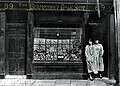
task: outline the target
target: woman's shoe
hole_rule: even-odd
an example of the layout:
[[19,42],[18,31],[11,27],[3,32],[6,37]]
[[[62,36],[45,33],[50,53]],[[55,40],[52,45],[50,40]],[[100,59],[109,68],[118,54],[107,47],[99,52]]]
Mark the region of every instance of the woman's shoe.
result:
[[94,78],[98,78],[98,74],[94,74]]
[[99,76],[101,80],[103,78],[104,77],[100,74]]
[[89,76],[89,80],[92,81],[95,79],[90,75]]

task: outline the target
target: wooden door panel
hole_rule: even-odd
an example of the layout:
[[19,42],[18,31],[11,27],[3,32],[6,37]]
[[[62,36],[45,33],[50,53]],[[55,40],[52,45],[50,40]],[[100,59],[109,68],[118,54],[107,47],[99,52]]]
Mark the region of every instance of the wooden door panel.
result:
[[18,74],[16,75],[21,75],[22,74],[23,76],[24,72],[24,59],[18,59],[20,60],[16,59],[9,59],[8,62],[8,71],[10,72],[7,72],[11,75]]
[[[7,33],[6,40],[7,40],[6,45],[7,47],[6,48],[7,56],[6,54],[7,58],[6,60],[7,62],[7,70],[8,74],[16,75],[20,74],[18,75],[24,74],[25,70],[24,72],[25,68],[25,26],[19,26],[19,29],[18,26],[14,27],[16,26],[11,27],[13,26],[8,26],[6,33]],[[23,31],[20,31],[21,30]]]
[[23,73],[24,71],[24,65],[25,61],[24,63],[25,59],[25,39],[21,39],[17,37],[13,39],[11,38],[7,40],[9,40],[8,44],[9,44],[8,48],[9,46],[7,55],[9,59],[8,60],[8,65],[9,69],[8,67],[9,70],[8,70],[10,74],[25,74]]

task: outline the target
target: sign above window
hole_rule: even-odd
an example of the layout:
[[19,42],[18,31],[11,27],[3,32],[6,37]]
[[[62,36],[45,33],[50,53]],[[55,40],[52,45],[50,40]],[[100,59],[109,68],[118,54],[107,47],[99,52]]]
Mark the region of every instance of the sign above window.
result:
[[[44,3],[30,2],[31,3],[27,2],[0,2],[0,10],[7,10],[5,9],[14,10],[37,10],[52,11],[97,11],[97,4],[93,3],[94,4],[88,4],[84,3],[80,4],[79,2],[79,4],[73,3],[68,4],[58,3]],[[100,5],[100,10],[104,10],[105,9],[105,5],[101,4]]]

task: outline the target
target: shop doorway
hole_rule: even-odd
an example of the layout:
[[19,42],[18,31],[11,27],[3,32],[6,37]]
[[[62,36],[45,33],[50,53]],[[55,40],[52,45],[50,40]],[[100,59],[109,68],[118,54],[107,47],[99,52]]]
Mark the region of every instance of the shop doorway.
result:
[[23,24],[19,23],[10,23],[7,25],[6,32],[6,73],[9,75],[24,75],[25,73],[25,61],[26,53],[25,55],[26,49],[26,45],[25,47],[26,43],[25,42],[26,38],[25,31],[26,33],[25,28],[26,27],[24,23]]

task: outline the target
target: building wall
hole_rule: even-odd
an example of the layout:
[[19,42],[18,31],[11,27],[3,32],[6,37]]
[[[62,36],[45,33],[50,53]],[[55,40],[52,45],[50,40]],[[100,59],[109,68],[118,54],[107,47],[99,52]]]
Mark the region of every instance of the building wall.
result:
[[3,78],[5,73],[5,65],[4,67],[5,63],[5,18],[6,20],[5,12],[0,12],[0,78]]
[[[83,20],[81,16],[84,16],[80,13],[78,12],[72,13],[74,12],[69,12],[64,14],[64,12],[60,12],[60,14],[57,12],[55,12],[57,14],[53,15],[54,12],[42,12],[43,19],[41,19],[42,17],[39,15],[38,14],[37,17],[41,17],[39,19],[40,21],[37,20],[35,21],[34,19],[36,16],[33,11],[4,11],[6,12],[1,12],[1,26],[1,33],[2,33],[0,37],[0,52],[1,62],[0,64],[1,68],[0,70],[2,75],[8,74],[13,75],[17,74],[18,75],[27,75],[29,79],[32,76],[28,76],[34,74],[33,73],[33,63],[32,65],[33,57],[33,31],[35,27],[40,27],[45,28],[45,27],[49,28],[49,24],[51,24],[52,28],[68,28],[80,28],[84,26]],[[75,78],[79,78],[83,79],[83,67],[82,63],[75,63],[77,64],[71,63],[67,63],[63,64],[60,64],[63,69],[61,68],[60,70],[68,69],[67,68],[69,65],[69,72],[72,72],[74,68],[79,71],[79,72],[78,76],[77,74],[72,76],[69,74],[68,76],[62,77],[60,78],[70,78],[68,77]],[[53,66],[57,68],[59,64],[54,64]],[[55,77],[53,76],[51,77],[58,78],[62,75],[59,75],[59,77],[55,76]],[[62,21],[62,23],[56,22],[60,20]],[[36,23],[35,22],[37,22],[38,23],[37,25],[33,25]],[[42,65],[44,66],[44,64],[40,64],[37,66]],[[51,64],[53,63],[49,64],[48,65],[49,66],[53,65]],[[48,13],[51,14],[51,16],[48,15]],[[82,33],[79,34],[77,31],[78,36]],[[42,26],[41,25],[44,23],[44,25]],[[5,66],[2,65],[6,64],[5,65]],[[46,21],[49,20],[51,21]],[[71,16],[71,20],[70,18]],[[52,25],[53,23],[53,27]],[[82,37],[81,39],[83,39]],[[84,42],[83,40],[82,42]],[[47,68],[47,64],[46,66]],[[47,70],[49,69],[45,69]],[[46,16],[47,15],[49,16]],[[41,22],[39,23],[38,22]],[[39,71],[39,68],[38,69]]]
[[118,86],[120,86],[120,4],[119,0],[114,0],[114,11],[115,25],[115,46],[116,50],[115,55],[116,53],[116,78]]
[[[39,18],[36,24],[34,19],[36,17],[32,11],[25,12],[27,11],[8,11],[6,12],[1,12],[1,31],[2,35],[0,37],[1,42],[0,40],[1,49],[0,47],[1,67],[1,73],[3,76],[6,72],[6,74],[11,74],[7,72],[14,72],[14,74],[22,74],[31,75],[33,71],[32,65],[33,51],[33,28],[38,25],[37,24],[38,23],[40,18]],[[103,45],[105,51],[104,56],[105,70],[104,75],[105,75],[112,78],[113,76],[114,78],[114,70],[115,64],[114,53],[114,40],[111,39],[114,39],[114,25],[112,21],[114,20],[113,15],[109,15],[104,19],[103,23],[99,24],[96,26],[90,26],[86,27],[85,31],[86,39],[82,42],[87,42],[88,37],[97,37]],[[70,26],[68,27],[73,27],[78,28],[83,27],[84,30],[84,23],[83,16],[80,18],[81,15],[75,13],[71,14],[72,15],[66,13],[64,16],[60,16],[60,14],[53,15],[49,20],[51,20],[52,21],[47,22],[48,17],[44,15],[44,12],[43,12],[42,16],[44,16],[45,19],[44,18],[42,22],[40,19],[40,24],[38,24],[39,28],[44,21],[45,26],[46,25],[50,24],[54,24],[52,27],[61,27],[62,24],[64,26],[62,27],[67,27],[68,24]],[[9,45],[9,41],[8,41],[11,37],[15,39],[17,41],[15,45],[18,43],[20,44],[19,40],[23,40],[23,45],[17,46],[16,47],[18,50],[19,55],[17,54],[12,55],[14,56],[8,55],[9,50],[7,46]],[[87,72],[85,63],[84,64],[84,69],[82,71],[84,70],[84,74],[85,73]],[[59,24],[58,22],[56,23],[57,20],[61,20],[64,22]],[[6,64],[6,70],[2,65],[5,64]],[[74,21],[70,22],[71,20],[72,18],[77,21]],[[19,47],[24,47],[24,49],[22,49]],[[69,22],[66,22],[66,20],[68,21],[69,20]],[[12,70],[10,70],[11,68],[12,66]],[[78,64],[77,69],[79,66]],[[63,14],[62,11],[61,14]],[[45,14],[46,15],[48,15],[49,14]],[[68,17],[66,19],[66,16]],[[78,19],[79,17],[80,19],[80,20]],[[55,19],[55,21],[52,20]],[[45,27],[44,24],[43,27]],[[82,64],[82,66],[83,69],[83,65]],[[19,53],[24,53],[22,54]],[[71,19],[69,19],[70,17]],[[6,28],[6,32],[5,31]],[[6,35],[4,34],[6,33]],[[6,43],[6,47],[5,45]],[[12,44],[11,46],[13,46]],[[85,61],[85,59],[83,60]],[[34,25],[35,24],[37,25]],[[5,47],[2,47],[3,46]],[[14,64],[11,64],[12,63]],[[10,64],[12,65],[9,65]]]

